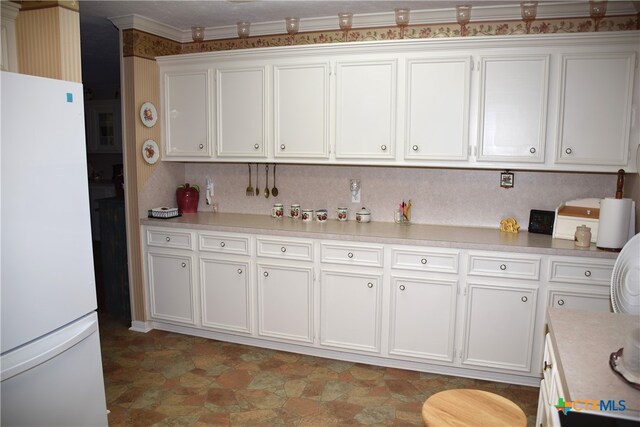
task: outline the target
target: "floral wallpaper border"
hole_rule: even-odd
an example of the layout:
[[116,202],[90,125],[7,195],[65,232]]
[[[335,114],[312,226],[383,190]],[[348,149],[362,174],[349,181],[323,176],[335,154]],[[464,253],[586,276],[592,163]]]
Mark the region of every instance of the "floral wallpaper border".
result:
[[[294,36],[283,34],[250,37],[244,40],[239,38],[212,40],[196,43],[181,43],[156,35],[133,29],[123,31],[123,57],[134,56],[150,59],[160,56],[192,53],[293,45],[300,45],[366,41],[389,40],[401,39],[399,27],[380,27],[355,29],[348,32],[346,36],[341,30],[299,33]],[[573,33],[594,32],[594,21],[589,18],[559,18],[533,22],[529,34]],[[521,20],[474,23],[467,24],[465,37],[484,36],[505,36],[526,34],[526,26]],[[457,23],[449,24],[417,25],[406,27],[404,38],[411,39],[461,37],[461,28]],[[600,23],[599,32],[640,30],[640,14],[607,17]]]

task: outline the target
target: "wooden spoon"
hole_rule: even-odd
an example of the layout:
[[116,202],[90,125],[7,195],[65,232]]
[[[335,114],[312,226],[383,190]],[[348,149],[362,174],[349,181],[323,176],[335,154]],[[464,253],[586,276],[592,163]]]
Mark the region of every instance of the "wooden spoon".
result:
[[274,198],[278,196],[278,190],[276,186],[276,164],[274,164],[273,167],[273,176],[274,184],[272,189],[271,192]]
[[266,173],[266,182],[265,186],[264,193],[265,198],[269,198],[270,192],[268,186],[268,174],[269,168],[267,163],[265,167]]

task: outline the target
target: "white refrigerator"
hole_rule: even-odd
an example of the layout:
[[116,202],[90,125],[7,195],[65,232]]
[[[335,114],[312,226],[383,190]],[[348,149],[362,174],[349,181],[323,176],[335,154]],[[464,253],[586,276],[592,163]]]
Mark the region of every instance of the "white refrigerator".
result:
[[2,72],[0,78],[1,117],[0,160],[1,189],[0,198],[0,425],[5,426],[107,426],[107,413],[99,338],[92,250],[84,124],[83,89],[81,84],[25,75]]

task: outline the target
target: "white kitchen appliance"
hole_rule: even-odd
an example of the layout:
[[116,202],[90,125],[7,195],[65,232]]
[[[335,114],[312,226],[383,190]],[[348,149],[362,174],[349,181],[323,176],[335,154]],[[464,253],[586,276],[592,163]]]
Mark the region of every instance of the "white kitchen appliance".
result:
[[3,72],[0,76],[1,114],[0,165],[1,184],[0,201],[0,425],[8,426],[107,426],[107,414],[96,310],[96,297],[93,266],[84,124],[83,89],[82,84]]

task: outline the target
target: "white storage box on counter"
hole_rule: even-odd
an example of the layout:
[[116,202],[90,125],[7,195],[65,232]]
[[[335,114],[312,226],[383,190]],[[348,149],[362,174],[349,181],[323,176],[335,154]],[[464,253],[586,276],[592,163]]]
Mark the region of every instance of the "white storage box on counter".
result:
[[575,240],[575,234],[577,226],[585,225],[591,228],[591,243],[597,242],[600,210],[600,199],[592,198],[567,201],[560,205],[556,210],[553,232],[553,238]]

